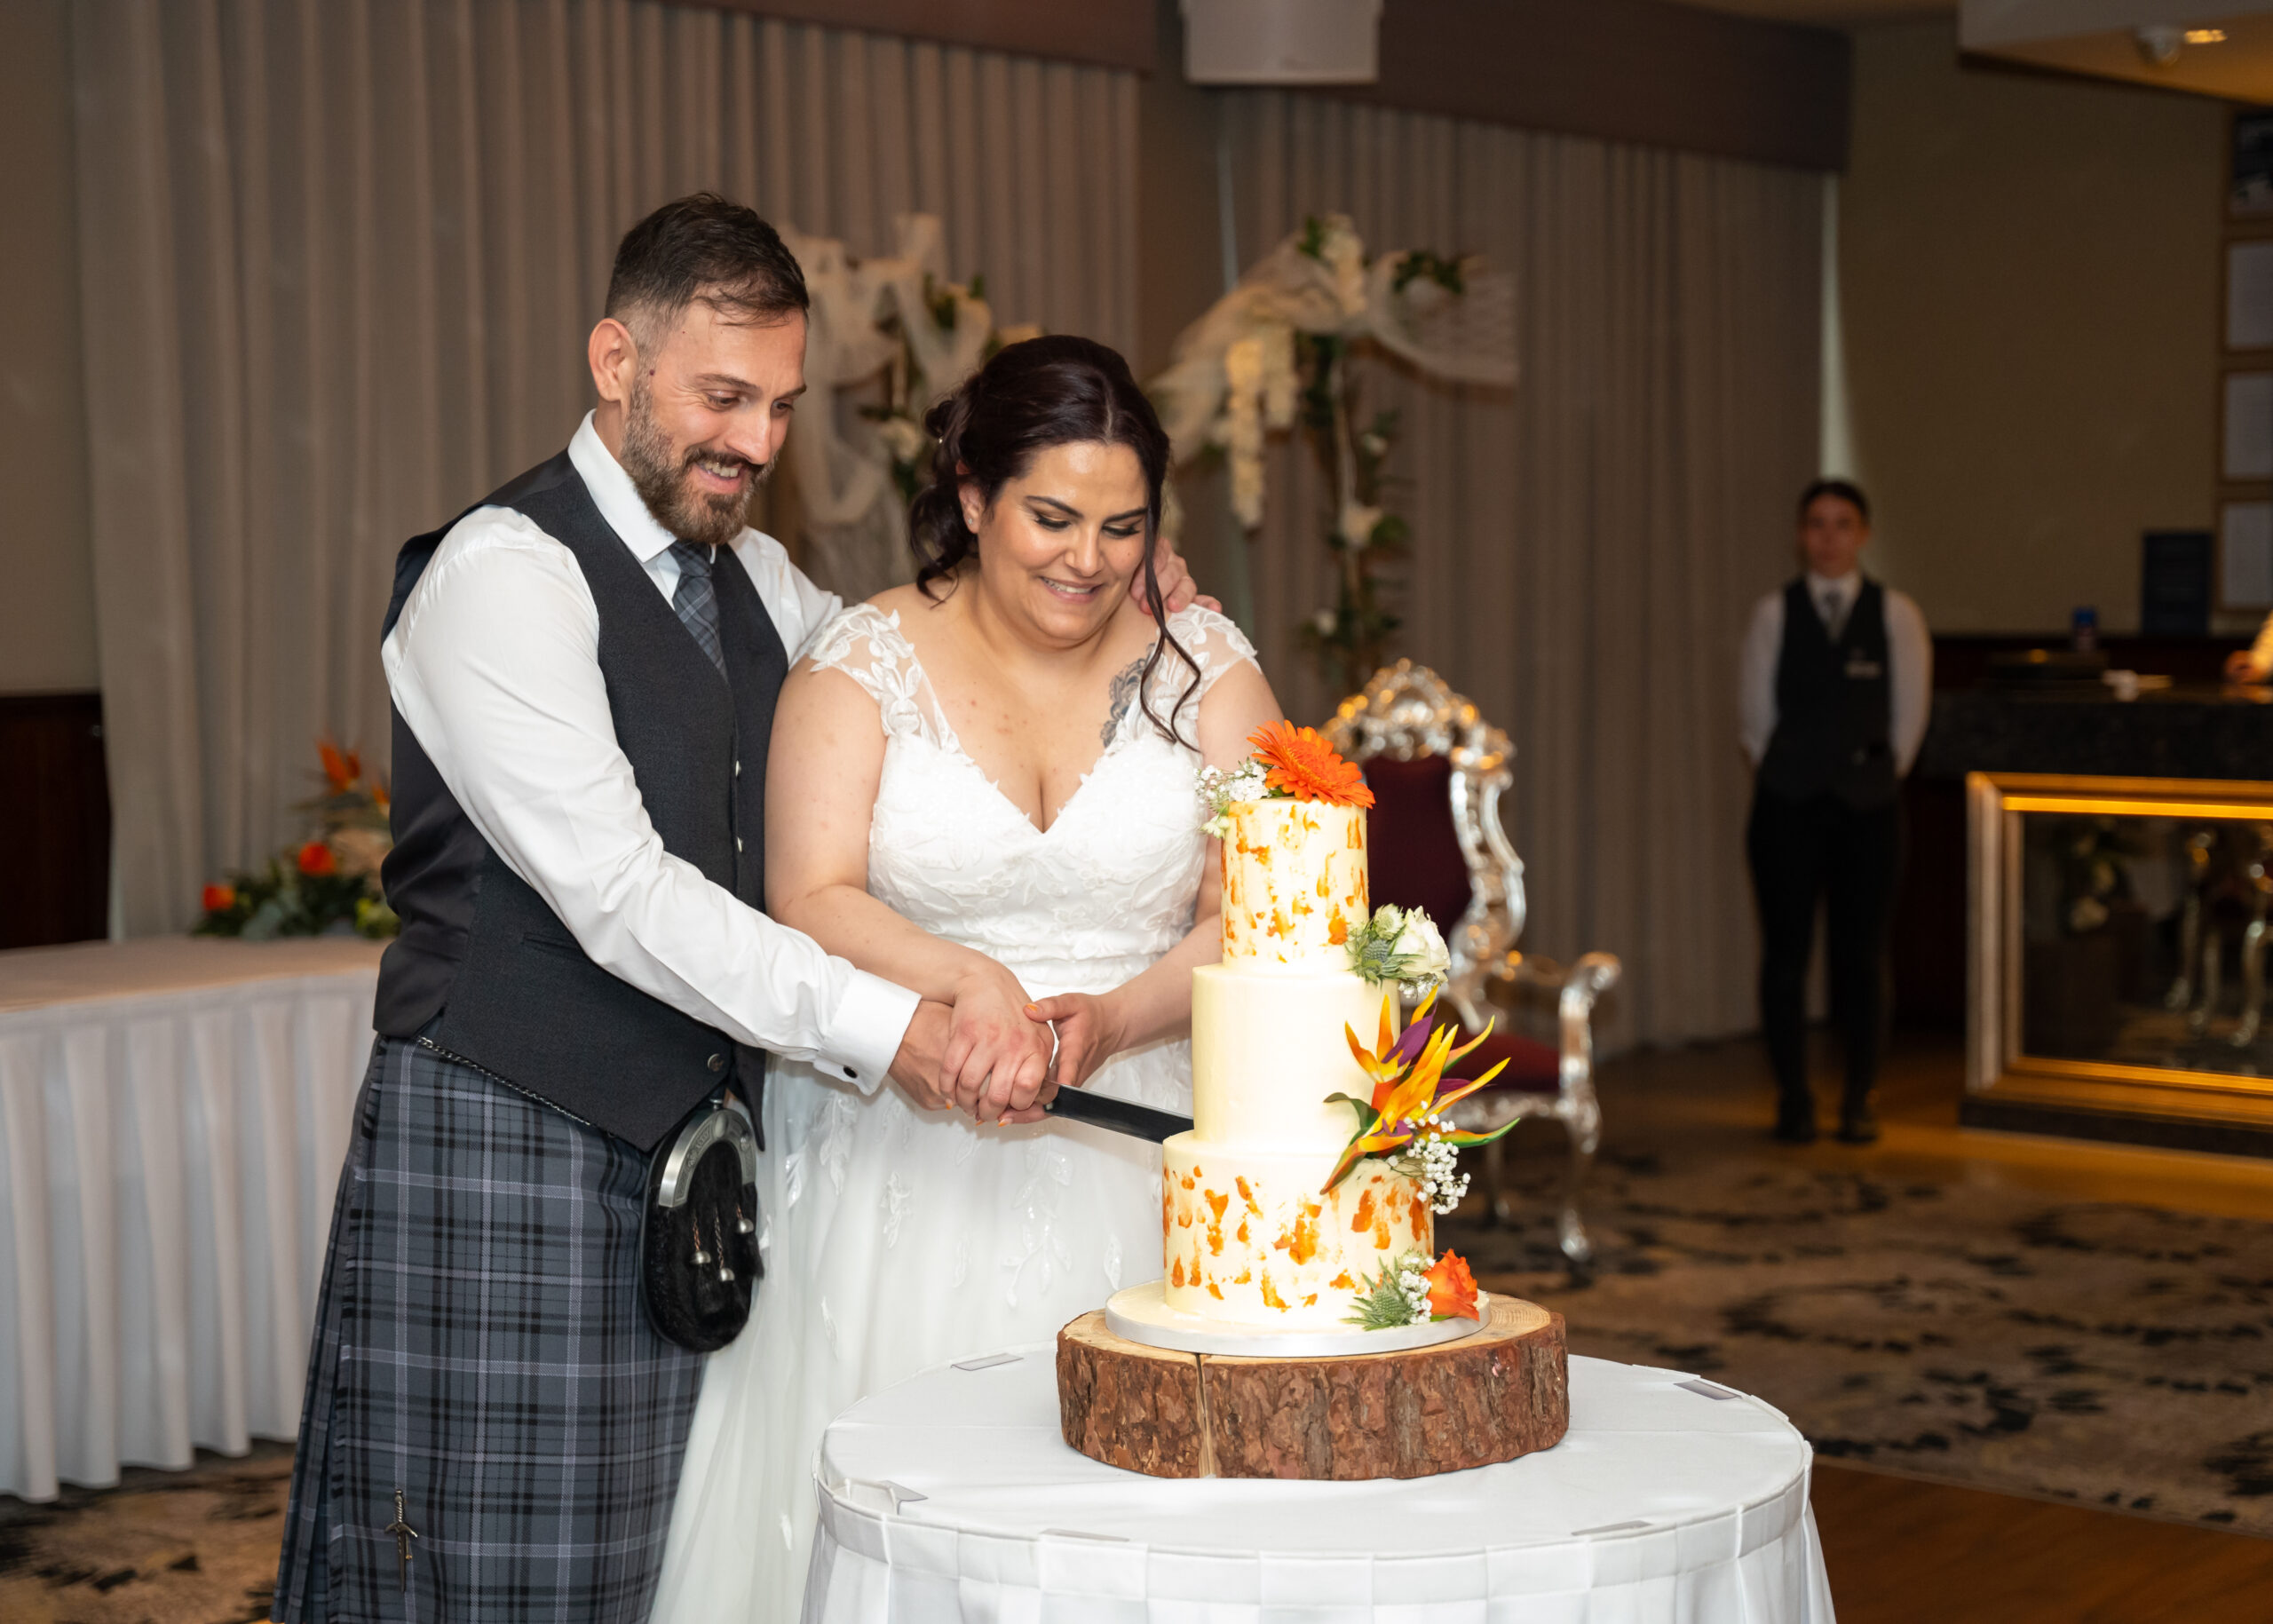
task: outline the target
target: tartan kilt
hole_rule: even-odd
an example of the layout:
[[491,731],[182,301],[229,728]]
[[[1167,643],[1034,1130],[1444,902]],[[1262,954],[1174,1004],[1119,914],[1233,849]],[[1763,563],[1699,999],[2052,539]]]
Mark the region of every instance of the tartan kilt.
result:
[[[642,1624],[653,1596],[702,1360],[654,1333],[638,1300],[640,1220],[648,1169],[635,1149],[411,1041],[378,1039],[362,1088],[333,1219],[272,1618],[297,1624],[401,1620],[477,1624],[558,1617],[598,1624]],[[412,1560],[397,1555],[398,1491]]]

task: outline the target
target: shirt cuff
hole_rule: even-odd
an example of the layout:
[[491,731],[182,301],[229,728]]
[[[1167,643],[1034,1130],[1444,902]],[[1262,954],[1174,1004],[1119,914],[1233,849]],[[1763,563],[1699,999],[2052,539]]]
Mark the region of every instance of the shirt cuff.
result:
[[920,1002],[919,994],[857,969],[848,982],[814,1062],[816,1068],[873,1093],[883,1083]]

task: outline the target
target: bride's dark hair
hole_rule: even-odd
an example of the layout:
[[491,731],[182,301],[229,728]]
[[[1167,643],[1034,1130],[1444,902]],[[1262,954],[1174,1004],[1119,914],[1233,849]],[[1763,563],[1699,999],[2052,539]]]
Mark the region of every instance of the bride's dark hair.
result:
[[1161,630],[1137,684],[1142,713],[1169,740],[1184,742],[1172,718],[1164,721],[1152,708],[1151,681],[1164,650],[1173,650],[1192,674],[1175,709],[1179,713],[1200,682],[1200,667],[1168,630],[1160,599],[1154,558],[1170,445],[1153,408],[1118,353],[1095,341],[1073,336],[1048,336],[1007,345],[925,416],[925,425],[937,442],[930,485],[916,495],[910,508],[910,543],[918,566],[916,586],[931,598],[978,551],[978,537],[964,521],[960,488],[972,484],[989,507],[1005,483],[1026,473],[1037,454],[1056,445],[1087,443],[1125,446],[1136,456],[1147,486],[1147,521],[1142,568],[1146,606]]

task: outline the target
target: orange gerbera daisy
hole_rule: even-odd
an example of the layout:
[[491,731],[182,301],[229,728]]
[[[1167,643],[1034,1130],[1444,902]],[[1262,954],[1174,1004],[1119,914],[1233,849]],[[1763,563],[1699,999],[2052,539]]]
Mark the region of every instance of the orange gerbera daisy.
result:
[[1363,780],[1359,768],[1344,759],[1310,726],[1298,727],[1284,720],[1258,728],[1247,741],[1266,766],[1265,785],[1303,801],[1319,801],[1329,804],[1372,807],[1375,799]]

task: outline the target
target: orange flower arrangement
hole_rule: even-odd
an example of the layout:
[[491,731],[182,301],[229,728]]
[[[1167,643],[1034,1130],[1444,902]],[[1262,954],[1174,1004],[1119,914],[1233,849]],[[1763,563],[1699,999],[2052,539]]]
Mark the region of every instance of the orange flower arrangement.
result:
[[1343,758],[1311,728],[1283,720],[1259,727],[1248,739],[1258,758],[1266,766],[1265,786],[1299,800],[1371,808],[1375,801],[1358,766]]
[[1469,1264],[1455,1253],[1447,1250],[1426,1273],[1430,1316],[1477,1319],[1477,1287]]
[[301,874],[320,877],[334,874],[338,867],[336,855],[329,845],[320,840],[305,843],[297,852],[297,865]]

